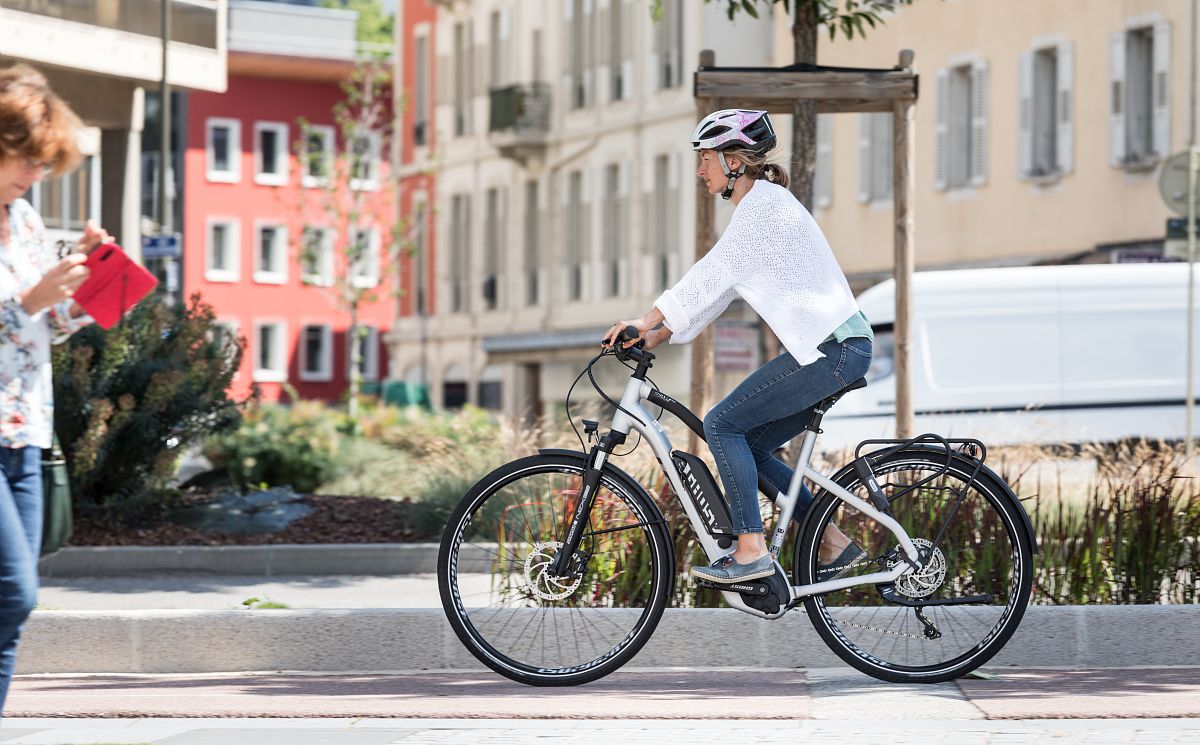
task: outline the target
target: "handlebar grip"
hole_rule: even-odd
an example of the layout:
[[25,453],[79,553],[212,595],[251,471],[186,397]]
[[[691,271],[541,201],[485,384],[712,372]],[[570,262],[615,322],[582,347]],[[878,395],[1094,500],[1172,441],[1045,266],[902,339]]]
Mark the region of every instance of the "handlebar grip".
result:
[[627,325],[623,331],[622,334],[625,340],[631,340],[640,336],[640,331],[634,325]]

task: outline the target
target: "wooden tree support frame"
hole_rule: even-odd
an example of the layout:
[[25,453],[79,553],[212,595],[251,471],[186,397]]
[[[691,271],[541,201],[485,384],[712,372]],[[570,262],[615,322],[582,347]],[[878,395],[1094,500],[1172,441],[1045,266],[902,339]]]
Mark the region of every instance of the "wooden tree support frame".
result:
[[[892,112],[893,120],[894,275],[896,286],[896,308],[894,326],[896,437],[911,437],[914,429],[911,389],[911,280],[915,265],[914,215],[915,193],[915,106],[918,96],[918,77],[913,70],[913,51],[900,51],[898,67],[883,70],[797,65],[780,68],[717,68],[712,50],[701,51],[694,81],[697,121],[712,111],[727,108],[749,108],[790,115],[797,100],[816,100],[818,113],[853,113]],[[711,384],[713,340],[711,326],[693,342],[691,404],[696,413],[706,412]],[[712,196],[698,187],[696,203],[695,260],[702,258],[716,241]],[[693,436],[690,450],[698,444]]]

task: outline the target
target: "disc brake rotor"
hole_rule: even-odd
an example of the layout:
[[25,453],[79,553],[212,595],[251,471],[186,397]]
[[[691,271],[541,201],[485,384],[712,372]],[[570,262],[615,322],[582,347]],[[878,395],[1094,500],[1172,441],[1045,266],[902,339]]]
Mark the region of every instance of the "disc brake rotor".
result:
[[542,600],[561,600],[571,595],[579,587],[583,576],[567,577],[554,577],[550,572],[554,559],[563,544],[557,541],[548,542],[538,542],[534,544],[524,563],[524,575],[528,586],[533,595]]
[[[940,548],[934,548],[931,541],[921,538],[913,538],[912,542],[920,554],[927,557],[921,569],[905,575],[895,581],[896,591],[910,598],[922,598],[931,595],[940,588],[945,579],[947,566],[945,558]],[[900,561],[888,561],[888,569],[894,568]]]

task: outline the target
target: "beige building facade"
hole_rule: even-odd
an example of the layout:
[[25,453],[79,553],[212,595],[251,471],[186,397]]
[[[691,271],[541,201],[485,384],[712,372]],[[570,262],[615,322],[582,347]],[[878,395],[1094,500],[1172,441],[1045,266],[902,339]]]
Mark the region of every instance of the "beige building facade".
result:
[[[640,316],[689,267],[693,255],[695,163],[688,141],[696,120],[690,77],[701,49],[712,48],[732,64],[771,65],[772,21],[744,18],[731,27],[719,6],[683,0],[663,0],[663,19],[654,22],[643,0],[460,0],[440,2],[437,23],[418,28],[409,43],[429,51],[434,80],[414,86],[433,91],[434,146],[417,148],[414,170],[435,170],[436,194],[420,195],[429,205],[437,241],[432,309],[427,317],[400,316],[389,337],[395,377],[428,384],[435,407],[473,403],[510,414],[554,414],[583,365],[598,351],[601,334],[615,320]],[[685,346],[664,347],[654,374],[667,391],[686,397],[689,359]],[[597,370],[600,381],[619,392],[624,368],[611,360]],[[744,353],[752,345],[741,325],[727,333]],[[732,376],[743,376],[757,360],[734,356]],[[585,378],[574,399],[595,398]]]
[[[438,22],[418,31],[416,43],[428,50],[435,147],[418,148],[416,169],[436,172],[436,193],[424,195],[438,239],[434,301],[427,317],[399,317],[389,340],[394,376],[428,384],[435,407],[474,403],[510,414],[556,414],[569,385],[598,347],[599,335],[612,321],[640,316],[690,265],[694,247],[695,162],[687,141],[696,118],[690,80],[700,49],[714,49],[719,66],[776,66],[791,63],[790,20],[781,13],[729,23],[722,3],[663,0],[664,17],[655,23],[641,0],[440,0]],[[1152,260],[1161,256],[1166,211],[1156,183],[1163,158],[1185,147],[1188,139],[1188,3],[1177,0],[923,0],[897,11],[865,40],[821,39],[822,64],[877,68],[894,66],[900,49],[914,49],[921,93],[916,110],[916,258],[918,269],[1085,261]],[[819,119],[813,211],[856,290],[890,275],[893,262],[890,115],[839,114]],[[716,325],[717,393],[727,391],[763,360],[754,314],[736,303]],[[687,346],[663,347],[655,376],[666,392],[686,400],[690,367]],[[601,371],[600,382],[618,391],[625,370],[614,364]],[[789,121],[776,118],[782,153],[787,150]],[[718,228],[728,219],[729,207],[718,200]],[[577,389],[591,396],[586,378]]]
[[[914,49],[921,94],[916,110],[916,257],[917,269],[1085,261],[1144,260],[1159,256],[1168,213],[1158,189],[1162,159],[1187,147],[1189,135],[1189,3],[1181,0],[938,0],[921,0],[898,11],[864,40],[822,40],[820,59],[823,64],[880,67],[895,64],[898,49]],[[833,115],[825,128],[832,176],[816,212],[847,273],[863,282],[888,274],[892,265],[892,207],[890,181],[890,123],[864,115]]]

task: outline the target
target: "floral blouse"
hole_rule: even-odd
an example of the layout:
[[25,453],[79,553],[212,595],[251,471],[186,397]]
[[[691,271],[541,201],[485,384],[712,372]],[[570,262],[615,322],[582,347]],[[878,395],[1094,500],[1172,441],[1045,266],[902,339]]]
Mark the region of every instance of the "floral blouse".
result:
[[47,239],[43,222],[31,205],[23,199],[17,199],[8,207],[9,227],[8,243],[0,245],[0,447],[13,448],[32,446],[47,448],[51,447],[53,427],[53,395],[50,347],[52,343],[59,343],[92,321],[88,315],[71,318],[72,299],[30,315],[21,306],[21,294],[38,283],[43,275],[58,261],[58,256]]

